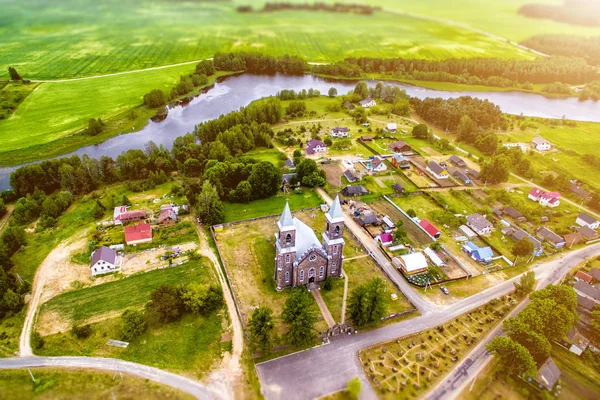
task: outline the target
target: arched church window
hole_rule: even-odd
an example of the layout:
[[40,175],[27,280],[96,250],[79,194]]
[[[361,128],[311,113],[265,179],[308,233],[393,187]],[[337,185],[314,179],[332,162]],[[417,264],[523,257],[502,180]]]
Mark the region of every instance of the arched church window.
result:
[[285,274],[285,282],[288,283],[289,283],[290,279],[290,275],[289,271],[286,271]]
[[338,224],[335,229],[335,235],[339,235],[340,233],[340,227]]
[[316,269],[312,268],[310,270],[309,268],[308,277],[310,278],[315,276],[315,270]]
[[319,270],[319,276],[321,279],[324,275],[324,268],[322,265]]
[[336,269],[336,262],[332,262],[331,272],[334,273],[335,273]]
[[286,244],[290,244],[291,242],[292,237],[291,234],[287,234],[286,237]]
[[333,253],[335,256],[338,252],[338,245],[334,245],[333,249]]

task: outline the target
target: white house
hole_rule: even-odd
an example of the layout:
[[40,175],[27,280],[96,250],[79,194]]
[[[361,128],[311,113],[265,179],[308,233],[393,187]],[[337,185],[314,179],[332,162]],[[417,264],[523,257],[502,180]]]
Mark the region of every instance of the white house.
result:
[[122,258],[117,256],[117,252],[107,247],[103,246],[98,249],[92,253],[90,269],[93,276],[109,273],[121,270]]
[[576,223],[580,226],[586,226],[594,230],[598,229],[600,226],[600,221],[586,213],[580,213],[576,219]]
[[327,151],[327,146],[321,141],[317,139],[313,139],[308,142],[306,148],[306,153],[310,155],[312,155],[318,153],[323,153]]
[[428,270],[428,264],[424,254],[419,252],[416,252],[396,257],[392,260],[393,264],[404,272],[405,274],[410,275],[425,272]]
[[388,123],[386,127],[386,130],[390,133],[396,133],[397,131],[397,124],[395,123]]
[[546,192],[548,193],[544,193],[539,197],[539,201],[540,205],[553,208],[558,206],[560,203],[560,193],[556,192]]
[[506,143],[502,144],[503,147],[510,148],[515,148],[515,147],[519,148],[522,152],[526,152],[527,148],[527,145],[523,143],[516,142],[512,142],[510,143]]
[[441,166],[436,162],[435,161],[431,161],[426,165],[426,170],[436,177],[438,179],[447,179],[449,178],[449,174],[446,170],[446,169]]
[[330,130],[330,136],[334,138],[345,138],[349,136],[349,129],[344,127],[337,127]]
[[380,159],[376,157],[370,161],[371,163],[371,168],[373,172],[381,172],[387,170],[387,167],[384,162]]
[[541,190],[537,188],[532,188],[529,193],[528,196],[529,199],[537,202],[542,194],[544,194],[545,193]]
[[467,226],[479,235],[487,235],[491,234],[494,229],[493,224],[486,219],[485,216],[475,213],[467,216]]
[[376,103],[370,96],[359,102],[359,103],[362,107],[367,108],[371,107],[376,106]]
[[547,151],[551,149],[552,145],[549,141],[546,140],[539,136],[532,139],[532,143],[531,146],[535,149],[539,151]]

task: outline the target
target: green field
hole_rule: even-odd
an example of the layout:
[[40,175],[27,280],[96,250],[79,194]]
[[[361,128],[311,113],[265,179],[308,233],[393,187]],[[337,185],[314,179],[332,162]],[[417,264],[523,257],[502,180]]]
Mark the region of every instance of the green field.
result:
[[564,0],[504,0],[500,1],[490,0],[455,0],[450,3],[444,0],[413,1],[409,0],[366,0],[365,3],[380,5],[392,9],[421,15],[425,17],[440,18],[462,24],[519,42],[533,35],[547,33],[553,34],[561,33],[591,36],[600,36],[600,27],[588,27],[555,22],[550,20],[528,18],[517,13],[518,9],[524,4],[537,3],[549,3],[553,4],[562,3]]
[[34,385],[27,369],[1,370],[0,375],[0,398],[17,400],[32,399],[84,399],[89,400],[113,398],[141,398],[150,400],[167,399],[192,399],[192,396],[167,386],[156,383],[149,380],[123,374],[123,379],[113,379],[115,373],[80,369],[44,368],[32,368],[31,371],[37,381]]
[[[64,293],[53,298],[42,306],[39,319],[43,319],[44,313],[55,313],[74,322],[78,323],[130,307],[141,307],[149,300],[151,292],[162,284],[184,284],[192,282],[199,282],[205,284],[214,282],[214,276],[208,261],[204,259],[200,261],[192,261],[181,266],[152,271],[138,274],[119,280],[79,290]],[[126,297],[122,293],[127,293]]]
[[[94,2],[90,0],[46,3],[40,0],[18,3],[2,0],[0,4],[4,14],[0,18],[0,46],[4,49],[0,55],[0,72],[5,75],[8,66],[12,65],[27,78],[63,78],[95,75],[165,65],[211,57],[216,51],[249,50],[278,55],[288,54],[301,55],[309,61],[326,62],[342,59],[347,56],[402,56],[416,58],[439,59],[454,57],[530,57],[527,53],[504,42],[463,28],[385,12],[378,12],[371,16],[300,11],[288,12],[240,14],[235,11],[236,4],[224,2],[175,2],[152,0],[143,4],[130,0],[120,1]],[[263,2],[245,1],[239,3],[256,5]]]

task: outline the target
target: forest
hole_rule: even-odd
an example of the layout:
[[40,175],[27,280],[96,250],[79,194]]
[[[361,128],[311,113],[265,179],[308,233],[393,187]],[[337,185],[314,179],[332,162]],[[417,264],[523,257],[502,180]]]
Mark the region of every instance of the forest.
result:
[[308,64],[302,58],[288,55],[280,57],[269,56],[260,54],[240,53],[216,53],[213,59],[215,69],[221,71],[234,71],[256,73],[281,73],[293,75],[301,75],[308,71]]
[[404,59],[358,58],[347,58],[341,62],[329,65],[316,65],[312,68],[314,73],[328,75],[339,75],[347,77],[360,77],[362,73],[379,73],[390,74],[395,77],[419,80],[451,82],[474,85],[483,85],[505,87],[538,84],[547,84],[558,82],[573,84],[587,83],[599,79],[599,73],[582,59],[578,59],[563,57],[548,57],[531,60],[507,60],[486,58],[470,59],[451,59],[439,61]]
[[588,64],[595,66],[600,65],[600,36],[584,38],[580,36],[559,34],[545,34],[534,36],[524,40],[521,44],[546,54],[556,56],[577,57],[585,59]]

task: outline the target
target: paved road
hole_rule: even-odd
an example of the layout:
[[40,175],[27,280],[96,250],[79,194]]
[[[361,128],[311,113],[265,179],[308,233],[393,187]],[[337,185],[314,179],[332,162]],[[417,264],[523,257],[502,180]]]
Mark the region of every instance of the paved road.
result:
[[[438,307],[421,297],[405,279],[401,276],[393,265],[388,260],[380,249],[376,241],[361,228],[351,217],[344,213],[345,223],[346,227],[356,236],[369,253],[369,254],[396,285],[419,312],[423,315],[436,311]],[[331,205],[333,200],[323,189],[317,188],[318,192],[327,204]]]
[[87,368],[123,372],[164,384],[181,390],[190,394],[200,399],[216,399],[220,398],[198,382],[175,374],[151,367],[121,360],[108,358],[80,357],[43,357],[30,356],[25,357],[6,359],[0,359],[0,369],[8,369],[34,367],[58,367]]
[[[357,352],[369,346],[434,327],[467,311],[487,303],[491,299],[513,291],[513,282],[520,278],[517,276],[468,298],[418,317],[371,331],[350,336],[338,336],[329,344],[262,363],[256,366],[265,396],[268,400],[283,399],[309,399],[345,388],[349,380],[358,375],[366,392],[360,396],[367,399],[376,398],[358,362]],[[567,254],[561,258],[552,260],[537,266],[533,269],[542,287],[549,282],[557,282],[571,267],[584,260],[600,253],[600,243]]]

